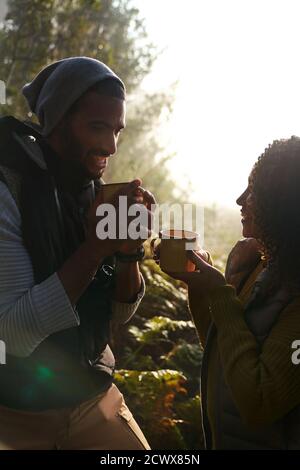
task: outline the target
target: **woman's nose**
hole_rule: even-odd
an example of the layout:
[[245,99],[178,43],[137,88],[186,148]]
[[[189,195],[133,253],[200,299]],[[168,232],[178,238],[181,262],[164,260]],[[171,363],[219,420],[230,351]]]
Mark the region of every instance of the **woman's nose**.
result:
[[236,200],[236,204],[240,206],[242,205],[242,200],[243,194],[241,194]]
[[236,199],[236,204],[240,206],[242,206],[243,205],[245,201],[247,196],[248,188]]

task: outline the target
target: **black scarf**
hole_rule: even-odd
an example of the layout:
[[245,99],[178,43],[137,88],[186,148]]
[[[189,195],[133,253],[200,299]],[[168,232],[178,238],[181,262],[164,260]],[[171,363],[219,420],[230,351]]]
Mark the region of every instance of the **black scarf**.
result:
[[[59,177],[60,171],[61,159],[42,138],[38,140],[47,165],[48,171],[43,171],[36,167],[24,180],[22,191],[22,220],[27,221],[23,228],[23,237],[31,256],[35,270],[35,279],[37,283],[41,282],[61,267],[65,260],[70,257],[85,239],[86,225],[86,218],[84,208],[79,206],[77,197],[65,189]],[[90,365],[97,363],[105,347],[109,341],[113,279],[114,259],[105,259],[105,269],[101,266],[93,280],[80,298],[76,306],[80,319],[80,325],[78,329],[81,361]],[[82,187],[80,192],[88,192],[92,184],[98,192],[101,184],[97,181]],[[56,335],[55,341],[64,342],[69,332],[62,332]]]

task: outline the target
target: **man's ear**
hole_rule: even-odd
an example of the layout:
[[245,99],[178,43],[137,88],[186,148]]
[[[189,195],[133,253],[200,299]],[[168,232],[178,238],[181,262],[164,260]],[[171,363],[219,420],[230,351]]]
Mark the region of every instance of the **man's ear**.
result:
[[64,130],[66,127],[66,123],[64,118],[62,118],[59,122],[53,129],[50,133],[46,138],[46,139],[54,149],[58,152],[58,149],[61,148],[61,145],[64,134]]
[[62,136],[63,135],[69,121],[69,117],[67,114],[62,117],[62,118],[56,125],[48,136],[48,139],[52,141],[55,140],[56,140]]

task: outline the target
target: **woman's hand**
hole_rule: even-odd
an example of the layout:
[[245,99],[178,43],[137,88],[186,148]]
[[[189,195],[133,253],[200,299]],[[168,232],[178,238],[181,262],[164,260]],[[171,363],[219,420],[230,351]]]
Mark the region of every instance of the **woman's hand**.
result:
[[225,275],[227,283],[233,285],[238,290],[244,279],[246,279],[250,272],[254,270],[261,258],[261,246],[257,240],[253,238],[246,238],[238,241],[229,254],[226,266]]
[[[153,259],[159,267],[160,263],[160,243],[156,245],[155,244],[156,239],[153,239],[151,244],[151,248]],[[195,253],[201,257],[204,261],[208,262],[209,260],[209,254],[204,250],[200,248],[199,250],[194,251],[194,253]]]
[[262,247],[256,239],[252,238],[245,238],[238,241],[230,252],[228,256],[225,277],[238,273],[242,271],[249,270],[253,269],[257,264],[260,259],[261,255],[260,251]]
[[199,294],[207,294],[216,288],[222,286],[226,284],[225,278],[222,273],[208,263],[195,251],[189,251],[188,254],[189,259],[195,264],[196,270],[192,272],[172,273],[171,272],[167,273],[172,277],[176,279],[180,280],[186,283],[189,289],[196,289]]

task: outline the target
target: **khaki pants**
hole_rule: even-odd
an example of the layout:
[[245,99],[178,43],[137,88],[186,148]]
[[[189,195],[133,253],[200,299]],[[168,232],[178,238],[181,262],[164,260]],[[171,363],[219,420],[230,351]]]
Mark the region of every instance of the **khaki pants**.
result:
[[142,432],[125,403],[123,396],[114,383],[107,392],[74,408],[67,408],[59,410],[49,410],[42,412],[25,412],[0,406],[0,450],[16,450],[20,449],[45,450],[58,449],[75,450],[79,449],[110,450],[144,450],[150,448]]

